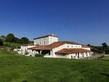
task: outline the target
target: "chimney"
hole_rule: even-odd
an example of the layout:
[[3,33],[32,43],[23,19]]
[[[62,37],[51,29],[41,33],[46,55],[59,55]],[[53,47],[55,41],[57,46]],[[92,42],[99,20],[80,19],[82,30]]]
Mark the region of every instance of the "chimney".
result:
[[55,36],[53,33],[52,36]]

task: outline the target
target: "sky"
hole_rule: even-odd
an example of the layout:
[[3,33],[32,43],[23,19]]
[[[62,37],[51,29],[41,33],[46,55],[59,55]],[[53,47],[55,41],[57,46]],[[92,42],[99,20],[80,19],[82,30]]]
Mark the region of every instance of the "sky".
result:
[[19,38],[24,37],[28,37],[31,41],[34,38],[44,35],[48,34],[52,34],[52,33],[58,36],[60,41],[71,41],[83,44],[100,45],[104,42],[106,42],[108,45],[109,43],[109,0],[0,0],[0,35],[8,35],[6,34],[12,33],[17,37]]

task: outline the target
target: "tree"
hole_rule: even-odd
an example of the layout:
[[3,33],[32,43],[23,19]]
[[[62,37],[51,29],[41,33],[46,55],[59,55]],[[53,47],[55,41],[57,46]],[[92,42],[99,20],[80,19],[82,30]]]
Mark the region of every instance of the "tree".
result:
[[105,53],[108,54],[109,54],[109,45],[106,49]]
[[91,47],[90,43],[89,45],[88,43],[87,46]]
[[15,43],[23,43],[20,41],[22,40],[16,37],[15,38]]
[[21,40],[22,44],[28,44],[29,43],[29,39],[26,37],[22,37]]
[[0,37],[1,40],[5,41],[6,40],[6,36],[2,35]]
[[101,46],[92,46],[92,49],[91,50],[95,53],[100,53],[98,54],[103,53],[103,50]]
[[10,33],[6,36],[6,40],[4,41],[11,42],[15,42],[15,38],[14,34]]
[[102,42],[102,50],[103,48],[104,53],[106,53],[108,45],[104,42],[103,44]]
[[104,42],[103,44],[102,42],[102,47],[105,48],[109,46]]
[[0,46],[3,46],[3,42],[0,38]]

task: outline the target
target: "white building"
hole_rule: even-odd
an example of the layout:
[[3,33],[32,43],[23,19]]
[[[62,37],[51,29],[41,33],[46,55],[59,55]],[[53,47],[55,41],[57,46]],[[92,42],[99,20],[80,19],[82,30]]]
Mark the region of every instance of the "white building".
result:
[[66,41],[58,41],[58,37],[53,34],[49,34],[51,35],[47,35],[39,37],[34,39],[34,44],[29,45],[31,44],[21,46],[21,53],[28,56],[34,56],[38,54],[42,54],[44,57],[57,58],[67,58],[72,59],[70,58],[77,59],[88,57],[92,56],[91,55],[90,47],[86,46],[84,46],[80,44],[74,42]]
[[58,37],[57,36],[53,34],[48,34],[50,35],[47,35],[35,38],[34,41],[34,45],[38,46],[39,45],[46,45],[50,44],[54,42],[58,42]]

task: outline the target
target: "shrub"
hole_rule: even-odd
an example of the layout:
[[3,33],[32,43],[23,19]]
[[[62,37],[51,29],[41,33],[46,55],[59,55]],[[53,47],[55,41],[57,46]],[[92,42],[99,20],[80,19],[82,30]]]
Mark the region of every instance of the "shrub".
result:
[[41,54],[35,54],[35,57],[43,57],[43,55]]

